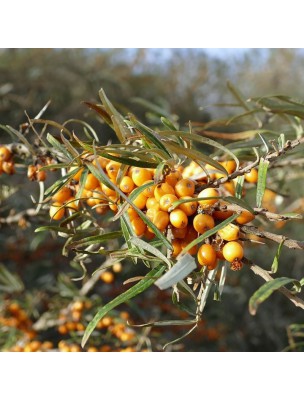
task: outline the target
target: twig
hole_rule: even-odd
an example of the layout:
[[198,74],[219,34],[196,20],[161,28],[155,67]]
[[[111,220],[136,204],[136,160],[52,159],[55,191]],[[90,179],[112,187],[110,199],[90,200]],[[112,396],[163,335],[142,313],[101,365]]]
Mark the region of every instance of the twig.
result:
[[[200,190],[209,187],[219,187],[224,183],[232,180],[240,176],[244,175],[259,164],[259,157],[255,161],[239,169],[228,175],[210,182],[206,184],[200,185]],[[281,156],[287,152],[304,143],[304,137],[292,141],[288,140],[283,148],[277,151],[269,152],[263,159],[269,161],[271,167],[273,163],[277,160],[277,158]]]
[[23,218],[28,217],[33,217],[37,215],[38,214],[36,210],[37,209],[32,208],[23,211],[16,214],[10,215],[4,218],[0,218],[0,224],[10,224],[18,222]]
[[[279,291],[286,297],[297,307],[304,309],[304,301],[300,298],[291,293],[289,290],[284,287],[282,287],[277,290]],[[256,265],[251,265],[250,268],[255,274],[263,278],[266,282],[274,280],[269,274],[269,273],[260,267]]]
[[[270,212],[265,208],[253,208],[255,215],[261,215],[265,216],[268,220],[273,221],[285,221],[293,219],[295,219],[294,217],[290,217],[283,215]],[[214,210],[225,211],[233,211],[239,213],[246,210],[246,209],[238,205],[234,204],[226,204],[224,205],[220,205],[215,207]]]
[[245,226],[245,225],[241,227],[241,231],[245,233],[253,234],[259,237],[268,239],[273,241],[277,243],[281,243],[284,239],[284,241],[283,245],[291,249],[295,249],[302,250],[304,249],[304,241],[299,241],[288,238],[284,236],[275,234],[270,232],[262,231],[260,231],[257,227],[251,226]]

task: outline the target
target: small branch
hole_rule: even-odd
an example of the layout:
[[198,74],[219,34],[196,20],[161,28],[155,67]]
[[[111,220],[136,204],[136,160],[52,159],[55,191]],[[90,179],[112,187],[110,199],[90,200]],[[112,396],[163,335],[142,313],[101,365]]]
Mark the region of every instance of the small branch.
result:
[[[297,307],[304,309],[304,301],[300,298],[291,293],[289,290],[284,287],[282,287],[277,290],[279,291],[286,297]],[[270,276],[268,272],[256,265],[251,265],[250,268],[255,274],[263,278],[266,282],[271,281],[275,279]]]
[[288,238],[284,236],[271,233],[272,232],[260,231],[257,227],[251,226],[245,226],[245,225],[241,227],[241,232],[246,233],[253,234],[259,237],[268,239],[273,241],[277,243],[281,243],[284,239],[284,241],[283,245],[291,249],[293,249],[304,250],[304,241],[298,241]]
[[[261,215],[265,216],[268,220],[273,221],[285,221],[293,219],[295,219],[294,217],[290,217],[279,214],[273,213],[264,208],[253,208],[255,215]],[[226,205],[220,205],[215,207],[214,210],[225,211],[233,211],[239,213],[240,213],[246,209],[241,207],[235,204],[228,205],[224,204]]]
[[[259,157],[255,161],[235,171],[231,174],[215,180],[206,184],[200,185],[199,189],[201,190],[208,187],[213,187],[217,188],[226,182],[230,181],[238,177],[244,175],[259,164]],[[273,151],[268,153],[263,159],[266,160],[270,163],[269,167],[272,167],[272,165],[279,157],[283,155],[287,152],[304,143],[304,137],[292,141],[288,140],[285,145],[282,149]]]
[[17,223],[23,218],[29,217],[33,217],[37,215],[38,214],[36,210],[37,209],[31,208],[33,209],[28,209],[23,211],[16,214],[10,215],[4,218],[0,218],[0,224],[8,224]]
[[[12,143],[4,145],[12,152],[12,153],[18,155],[21,159],[33,158],[33,155],[25,144],[17,143]],[[62,153],[53,148],[49,148],[42,146],[39,146],[35,147],[36,154],[35,155],[37,158],[40,157],[50,156],[51,155],[57,159],[62,162],[66,162],[66,159]]]

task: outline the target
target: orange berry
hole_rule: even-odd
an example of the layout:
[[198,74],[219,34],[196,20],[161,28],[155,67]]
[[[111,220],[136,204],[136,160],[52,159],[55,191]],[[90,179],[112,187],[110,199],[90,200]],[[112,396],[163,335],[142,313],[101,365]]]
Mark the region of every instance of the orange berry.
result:
[[107,196],[112,196],[116,195],[116,191],[103,184],[101,184],[101,189],[103,193]]
[[144,221],[139,217],[138,218],[134,218],[131,222],[132,227],[134,231],[137,236],[141,236],[145,232],[146,228],[146,225]]
[[155,197],[158,202],[162,196],[166,194],[171,194],[175,195],[175,192],[173,187],[167,183],[166,182],[164,183],[158,184],[155,188],[154,193],[154,197]]
[[225,168],[228,173],[228,174],[232,174],[236,169],[237,165],[235,161],[233,160],[228,160],[221,163],[221,165]]
[[81,352],[81,348],[80,346],[76,344],[72,344],[70,347],[70,352]]
[[[193,199],[193,200],[186,203],[183,203],[178,206],[178,208],[185,212],[186,215],[189,216],[193,215],[196,211],[198,206],[198,202]],[[182,200],[183,199],[192,199],[192,197],[190,196],[184,196],[179,198]]]
[[98,180],[93,174],[89,173],[87,176],[87,178],[84,187],[87,190],[92,190],[96,189],[99,185],[100,184]]
[[201,234],[211,229],[215,226],[215,223],[213,217],[207,214],[199,214],[195,216],[193,220],[193,226],[196,231]]
[[154,197],[149,197],[146,202],[146,207],[147,209],[154,208],[158,210],[160,209],[159,201]]
[[36,176],[37,177],[37,181],[40,182],[45,181],[46,179],[46,173],[45,171],[40,169],[42,167],[38,168]]
[[115,161],[111,161],[106,165],[106,169],[108,176],[112,179],[116,179],[119,170],[122,164]]
[[12,155],[11,151],[6,147],[5,146],[1,146],[0,149],[0,161],[9,161],[11,159]]
[[250,172],[245,174],[245,180],[250,183],[256,183],[258,180],[258,173],[257,169],[253,168]]
[[88,352],[98,352],[98,350],[95,346],[92,346],[88,347],[87,353]]
[[72,196],[72,190],[65,186],[60,189],[52,196],[52,200],[55,202],[58,202],[63,203],[67,200]]
[[63,218],[65,213],[65,210],[62,203],[56,202],[54,202],[50,207],[49,214],[51,218],[51,219],[55,220],[59,220]]
[[157,211],[154,217],[153,222],[156,227],[161,231],[167,228],[168,225],[170,220],[169,215],[169,213],[164,211]]
[[122,192],[126,193],[130,193],[134,189],[135,185],[133,181],[130,177],[126,176],[124,176],[121,181],[120,185],[119,186]]
[[170,186],[175,187],[175,186],[179,180],[181,180],[183,178],[181,172],[176,170],[171,172],[166,176],[165,181],[165,182],[169,184]]
[[171,206],[172,206],[173,202],[178,201],[178,199],[175,195],[171,194],[166,194],[162,196],[159,201],[160,209],[164,211],[168,211]]
[[133,200],[133,204],[141,210],[145,208],[147,200],[147,197],[142,193],[141,193],[134,199]]
[[232,215],[233,213],[233,211],[227,210],[224,210],[220,211],[214,211],[212,214],[213,218],[221,221],[226,219]]
[[183,228],[187,226],[188,222],[188,218],[185,212],[179,209],[174,209],[170,214],[170,224],[177,228]]
[[71,307],[73,311],[82,311],[84,308],[84,302],[82,301],[75,301],[72,306],[73,307]]
[[155,208],[149,208],[151,209],[147,209],[146,214],[146,215],[149,219],[149,220],[153,221],[156,215],[156,214],[159,210]]
[[195,189],[195,182],[192,180],[188,178],[184,179],[182,179],[178,181],[174,188],[175,190],[176,195],[179,197],[189,196],[193,196]]
[[[151,198],[154,196],[154,192],[155,188],[156,185],[152,185],[147,188],[142,192],[146,197]],[[152,180],[148,181],[144,183],[153,182],[155,181]]]
[[215,264],[216,258],[216,252],[212,245],[208,244],[204,244],[199,248],[198,253],[198,261],[200,265],[211,266],[212,266]]
[[232,262],[236,259],[241,260],[243,257],[244,253],[242,245],[238,242],[234,241],[232,241],[228,243],[223,247],[223,255],[226,261]]
[[242,225],[247,223],[250,222],[255,219],[255,215],[248,211],[249,210],[245,210],[240,213],[240,215],[236,218],[236,222]]
[[134,219],[139,217],[138,213],[136,212],[134,208],[130,207],[129,207],[127,211],[127,212],[129,216],[131,222]]
[[73,179],[77,181],[80,181],[82,173],[83,173],[84,169],[85,168],[80,168],[79,170],[79,166],[74,166],[69,169],[69,172],[74,171],[74,170],[78,172],[75,172],[75,175],[73,175]]
[[181,253],[182,249],[181,241],[178,239],[173,239],[171,243],[172,243],[173,250],[172,255],[173,258],[175,258]]
[[179,239],[184,239],[186,237],[188,230],[188,228],[187,227],[183,228],[177,228],[173,226],[171,228],[172,233],[174,237],[174,238]]
[[239,230],[240,230],[238,226],[231,223],[221,229],[217,232],[219,236],[220,236],[222,240],[230,241],[234,241],[238,239],[239,237]]
[[11,175],[15,173],[15,169],[14,162],[12,161],[3,161],[2,164],[2,171],[9,175]]
[[151,171],[147,169],[137,167],[133,169],[132,174],[132,179],[137,186],[141,186],[142,185],[148,181],[152,180],[152,178],[153,176]]
[[207,270],[210,271],[215,269],[217,265],[218,261],[218,259],[216,259],[214,263],[209,265],[207,265]]
[[100,278],[102,281],[108,284],[112,283],[114,280],[114,274],[110,271],[105,271],[101,273]]
[[144,234],[144,235],[147,240],[151,240],[154,239],[155,235],[154,232],[152,232],[147,228]]
[[120,273],[122,270],[122,264],[120,262],[116,262],[118,263],[115,263],[112,267],[113,272],[118,273]]
[[49,350],[53,348],[53,343],[50,341],[44,341],[41,346],[43,349],[44,350]]
[[68,333],[68,329],[67,329],[66,325],[60,325],[57,330],[58,330],[58,332],[62,335],[66,335]]
[[109,207],[112,211],[117,212],[118,208],[117,203],[116,205],[117,201],[117,196],[115,195],[113,196],[109,196]]
[[208,199],[210,197],[218,197],[219,195],[219,193],[217,189],[212,188],[208,188],[203,190],[198,194],[198,198],[205,197],[206,199],[198,201],[199,205],[204,209],[210,208],[213,204],[215,204],[218,200],[217,198],[211,199],[213,198]]
[[228,182],[225,182],[223,186],[226,190],[227,192],[233,196],[235,195],[235,186],[234,182],[230,182],[232,181]]
[[101,156],[99,156],[91,163],[95,166],[99,165],[101,168],[105,169],[107,165],[110,161],[110,160],[105,158]]

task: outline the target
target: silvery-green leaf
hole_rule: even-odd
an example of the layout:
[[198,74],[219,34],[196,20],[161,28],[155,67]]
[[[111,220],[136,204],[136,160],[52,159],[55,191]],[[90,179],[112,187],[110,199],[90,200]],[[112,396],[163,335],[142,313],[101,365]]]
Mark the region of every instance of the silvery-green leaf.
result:
[[190,274],[196,267],[196,263],[194,257],[186,253],[175,265],[160,278],[154,283],[159,289],[163,290],[168,288],[176,284]]

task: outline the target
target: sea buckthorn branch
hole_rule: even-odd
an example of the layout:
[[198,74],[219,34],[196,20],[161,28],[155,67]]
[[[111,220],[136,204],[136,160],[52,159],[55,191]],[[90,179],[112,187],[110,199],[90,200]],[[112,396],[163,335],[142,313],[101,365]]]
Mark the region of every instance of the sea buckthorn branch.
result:
[[[282,287],[277,290],[279,291],[286,297],[297,307],[304,309],[304,300],[295,295],[290,291],[284,287]],[[271,277],[269,273],[260,267],[252,263],[251,264],[250,269],[257,275],[264,279],[267,282],[274,280],[275,279]]]
[[[257,159],[253,162],[237,170],[232,173],[203,185],[201,185],[201,188],[208,187],[214,187],[216,188],[227,182],[228,182],[251,171],[254,167],[258,166],[260,159],[258,156]],[[283,155],[287,152],[304,143],[304,135],[302,138],[296,139],[292,141],[288,140],[282,149],[274,151],[269,153],[263,158],[270,163],[269,168],[273,166],[272,165],[279,157]]]
[[[54,162],[55,164],[56,160],[63,162],[67,160],[66,159],[62,153],[61,153],[56,149],[52,148],[48,148],[41,146],[35,146],[35,152],[36,150],[35,156],[36,158],[43,157],[54,157]],[[14,143],[5,144],[5,148],[6,147],[11,151],[13,155],[16,155],[23,159],[33,158],[33,155],[26,145],[21,143],[16,142],[12,142]]]
[[[266,217],[269,221],[285,221],[295,219],[295,217],[291,217],[279,214],[274,213],[269,211],[265,208],[255,208],[257,207],[253,208],[255,216],[256,215],[262,215]],[[215,207],[214,210],[223,211],[233,211],[239,213],[240,213],[245,210],[245,209],[237,205],[231,204],[232,205],[225,204],[224,205],[220,205]]]
[[12,224],[20,222],[21,219],[26,219],[34,217],[38,214],[36,209],[32,208],[29,209],[25,210],[24,210],[16,214],[11,214],[6,217],[4,217],[0,218],[0,225],[3,224]]
[[284,241],[283,245],[291,249],[293,249],[304,250],[304,241],[299,241],[288,238],[282,235],[278,235],[273,233],[259,230],[257,227],[253,226],[247,226],[243,225],[240,230],[244,233],[253,234],[259,237],[268,239],[273,241],[277,243],[282,243],[280,242]]

